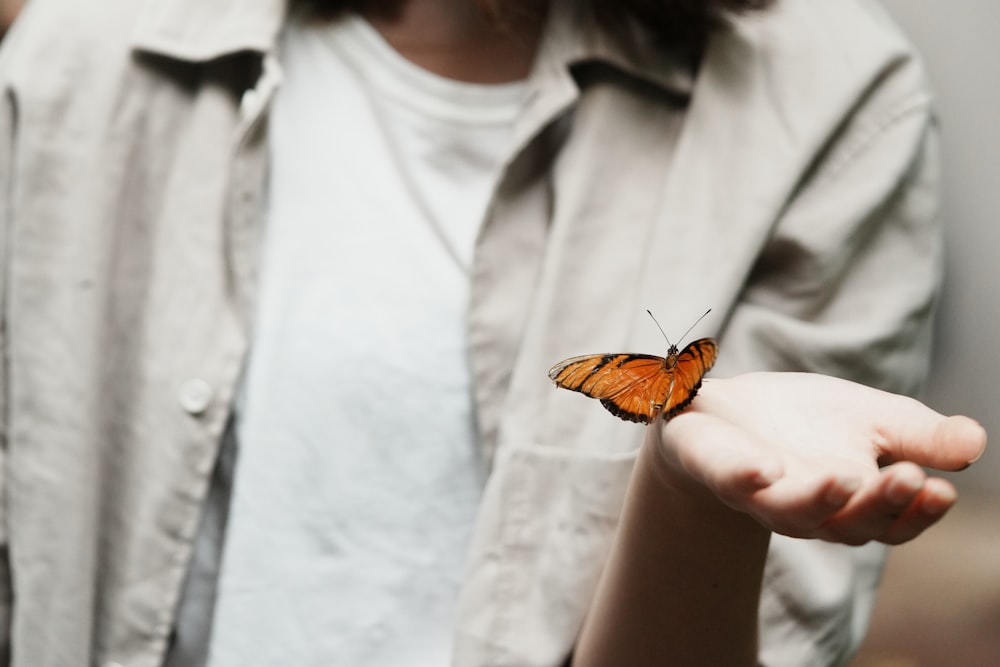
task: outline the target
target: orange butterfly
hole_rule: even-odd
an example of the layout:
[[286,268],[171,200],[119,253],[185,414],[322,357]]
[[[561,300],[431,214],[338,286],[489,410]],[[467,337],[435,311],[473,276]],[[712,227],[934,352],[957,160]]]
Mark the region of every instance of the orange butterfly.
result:
[[714,365],[718,350],[717,342],[711,338],[703,338],[690,343],[681,352],[676,345],[670,343],[666,358],[651,355],[626,353],[585,355],[567,359],[555,365],[548,373],[557,386],[579,392],[597,399],[613,414],[624,420],[649,424],[661,415],[668,420],[685,409],[694,398],[705,374]]

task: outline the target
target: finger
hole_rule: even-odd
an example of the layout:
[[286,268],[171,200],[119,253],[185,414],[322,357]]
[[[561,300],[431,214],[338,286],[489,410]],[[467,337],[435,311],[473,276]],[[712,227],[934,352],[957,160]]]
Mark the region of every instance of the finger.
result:
[[915,502],[926,482],[926,474],[918,466],[905,461],[885,469],[850,500],[843,509],[825,522],[819,534],[823,539],[854,545],[860,545],[872,540],[882,539]]
[[844,507],[861,486],[861,480],[855,476],[830,472],[817,476],[797,474],[793,477],[789,475],[754,495],[752,512],[761,522],[777,532],[790,536],[807,538],[816,537],[826,522]]
[[984,429],[976,421],[964,416],[944,417],[916,401],[905,399],[904,409],[884,412],[891,421],[883,423],[878,429],[880,442],[879,447],[882,460],[888,462],[911,461],[917,464],[943,470],[960,470],[972,464],[981,457],[985,449],[987,437]]
[[908,541],[918,536],[924,531],[942,518],[957,500],[957,494],[953,485],[946,480],[938,478],[931,478],[926,481],[923,488],[909,508],[892,524],[888,528],[879,540],[888,544],[900,544]]

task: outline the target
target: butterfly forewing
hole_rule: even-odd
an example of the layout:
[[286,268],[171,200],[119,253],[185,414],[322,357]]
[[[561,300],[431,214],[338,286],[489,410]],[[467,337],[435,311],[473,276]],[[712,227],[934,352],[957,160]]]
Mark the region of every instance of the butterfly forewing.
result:
[[603,398],[614,395],[630,385],[646,382],[662,370],[664,360],[659,357],[648,355],[618,354],[599,354],[576,357],[565,360],[551,369],[548,375],[555,383],[564,388],[580,392],[595,398]]
[[549,376],[558,386],[600,399],[607,409],[623,419],[647,423],[656,417],[670,392],[672,373],[665,373],[665,360],[659,356],[636,354],[601,354],[570,358],[558,364],[550,371]]

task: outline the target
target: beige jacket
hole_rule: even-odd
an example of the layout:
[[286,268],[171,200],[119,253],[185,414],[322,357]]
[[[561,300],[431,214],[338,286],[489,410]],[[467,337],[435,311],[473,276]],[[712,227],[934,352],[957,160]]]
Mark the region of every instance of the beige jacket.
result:
[[[665,345],[643,310],[650,308],[677,335],[707,307],[714,311],[696,333],[721,338],[717,376],[758,369],[796,369],[838,374],[899,392],[914,392],[926,372],[931,311],[941,268],[931,110],[921,70],[911,51],[877,6],[866,0],[784,0],[766,15],[741,20],[713,39],[688,100],[685,78],[649,45],[621,50],[597,31],[573,31],[571,10],[557,11],[530,83],[514,151],[477,244],[469,327],[482,445],[493,465],[462,596],[455,666],[558,666],[569,653],[610,540],[642,428],[613,419],[590,400],[552,388],[545,371],[562,357],[589,352],[661,350]],[[247,348],[266,157],[266,111],[281,74],[272,52],[284,13],[284,0],[32,1],[0,52],[0,209],[3,499],[0,633],[17,667],[96,665],[152,667],[162,661],[199,517]],[[766,573],[761,662],[768,665],[826,665],[844,662],[865,629],[882,552],[776,537]]]

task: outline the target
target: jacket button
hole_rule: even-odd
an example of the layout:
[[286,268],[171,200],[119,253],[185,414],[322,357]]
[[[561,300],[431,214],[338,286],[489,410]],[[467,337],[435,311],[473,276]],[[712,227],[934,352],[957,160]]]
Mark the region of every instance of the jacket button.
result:
[[183,382],[180,388],[179,395],[179,401],[182,408],[191,415],[198,415],[204,412],[211,403],[212,395],[212,388],[206,381],[200,378],[192,378]]

